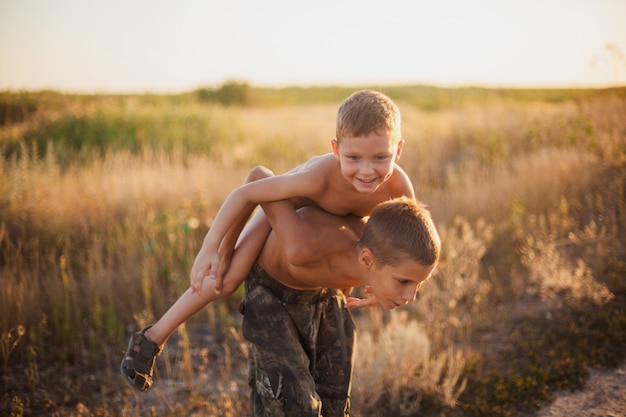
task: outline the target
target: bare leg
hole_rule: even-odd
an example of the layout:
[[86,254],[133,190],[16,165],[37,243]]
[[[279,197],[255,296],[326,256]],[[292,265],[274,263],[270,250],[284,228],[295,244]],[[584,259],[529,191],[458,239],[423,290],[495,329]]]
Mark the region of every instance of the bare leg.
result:
[[174,331],[183,323],[199,312],[210,303],[224,297],[229,295],[239,286],[240,282],[235,283],[226,281],[224,284],[224,290],[221,294],[216,294],[213,281],[205,280],[201,294],[196,294],[192,292],[191,288],[187,289],[179,298],[155,324],[145,331],[146,338],[161,347],[163,346]]
[[[239,238],[238,247],[233,251],[228,251],[226,257],[232,257],[232,262],[225,275],[223,280],[203,280],[203,287],[200,294],[196,294],[189,288],[181,296],[155,324],[144,332],[147,339],[162,347],[174,331],[183,323],[199,312],[210,303],[233,293],[243,281],[261,250],[264,242],[270,231],[269,226],[263,219],[261,215],[254,216],[255,220],[249,222],[245,232],[240,234],[254,207],[252,206],[240,216],[240,221],[232,226],[224,240],[224,247],[235,247],[234,242]],[[271,171],[263,167],[255,167],[250,172],[245,181],[247,183],[273,175]]]
[[[244,280],[262,248],[270,232],[270,227],[262,210],[258,211],[248,223],[247,221],[256,206],[252,205],[242,212],[238,219],[230,228],[222,243],[223,255],[232,260],[222,280],[203,279],[202,290],[198,295],[189,287],[155,324],[133,334],[130,340],[126,354],[121,364],[121,372],[129,383],[141,391],[147,391],[152,385],[152,377],[155,360],[172,333],[183,323],[196,314],[211,302],[232,294]],[[272,175],[271,171],[261,167],[255,167],[245,180],[249,182]]]

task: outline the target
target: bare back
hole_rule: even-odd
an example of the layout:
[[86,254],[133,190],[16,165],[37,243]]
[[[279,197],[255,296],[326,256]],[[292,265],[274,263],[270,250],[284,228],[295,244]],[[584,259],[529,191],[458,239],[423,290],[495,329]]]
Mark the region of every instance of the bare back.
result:
[[[358,269],[356,252],[359,239],[364,223],[363,219],[353,216],[345,216],[341,217],[329,214],[318,208],[307,206],[298,210],[298,224],[286,225],[281,225],[283,235],[287,233],[296,234],[299,239],[307,239],[306,243],[308,247],[313,249],[314,257],[308,259],[304,262],[293,262],[288,255],[288,249],[289,241],[283,242],[274,230],[270,233],[260,254],[257,263],[276,279],[286,285],[296,289],[309,289],[325,287],[330,288],[348,288],[362,284],[356,277],[355,271]],[[284,227],[291,227],[293,230],[284,230]]]

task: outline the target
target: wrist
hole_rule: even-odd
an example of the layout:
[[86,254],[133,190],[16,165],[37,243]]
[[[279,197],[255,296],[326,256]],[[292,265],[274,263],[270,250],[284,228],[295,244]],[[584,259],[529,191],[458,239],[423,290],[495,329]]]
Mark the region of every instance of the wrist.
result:
[[205,239],[201,248],[202,253],[203,252],[213,252],[217,251],[218,247],[216,243],[209,239]]

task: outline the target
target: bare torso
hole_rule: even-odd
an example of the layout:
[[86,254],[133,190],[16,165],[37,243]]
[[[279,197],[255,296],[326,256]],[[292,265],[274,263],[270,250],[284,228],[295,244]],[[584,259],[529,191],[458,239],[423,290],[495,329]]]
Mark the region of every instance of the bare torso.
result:
[[[297,289],[330,288],[347,288],[360,285],[357,246],[364,223],[363,216],[367,216],[375,206],[382,202],[401,196],[414,197],[411,182],[400,167],[396,166],[389,179],[381,184],[374,192],[360,192],[343,177],[339,163],[332,153],[315,157],[284,175],[293,177],[291,182],[299,185],[307,197],[290,198],[294,206],[301,208],[296,216],[294,210],[290,213],[301,221],[281,221],[281,233],[285,234],[285,228],[289,229],[289,239],[281,241],[274,230],[268,237],[257,261],[270,275],[287,286]],[[289,255],[289,245],[296,238],[298,243],[306,239],[306,260],[295,262]]]
[[309,236],[307,243],[313,249],[314,257],[305,263],[295,264],[290,262],[283,244],[272,230],[256,262],[273,277],[285,285],[296,289],[335,288],[347,288],[361,285],[358,275],[358,262],[356,254],[357,246],[364,223],[363,219],[353,216],[337,217],[324,212],[318,208],[306,207],[299,211],[303,226],[296,232],[301,233],[300,237]]
[[401,196],[414,197],[412,186],[408,177],[397,164],[390,178],[385,182],[373,193],[365,193],[357,191],[342,175],[340,165],[332,153],[311,158],[308,162],[295,168],[289,173],[298,173],[306,170],[310,177],[319,182],[317,195],[313,195],[308,198],[293,198],[294,203],[297,207],[310,206],[319,206],[327,212],[340,216],[351,214],[362,217],[368,215],[377,204]]

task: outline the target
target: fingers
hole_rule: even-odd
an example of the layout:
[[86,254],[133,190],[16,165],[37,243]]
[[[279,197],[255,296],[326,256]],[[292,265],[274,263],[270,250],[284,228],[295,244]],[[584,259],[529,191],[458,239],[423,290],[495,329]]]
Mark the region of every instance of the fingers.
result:
[[202,283],[204,274],[198,266],[196,261],[192,267],[190,275],[190,286],[192,293],[197,294],[201,294],[202,288]]
[[190,275],[190,286],[192,293],[197,294],[195,293],[199,294],[201,290],[201,281],[199,286],[196,278],[197,274],[193,269]]
[[376,305],[378,302],[375,296],[373,296],[363,299],[352,297],[348,297],[346,300],[345,308],[350,309],[355,309],[369,307]]
[[215,278],[215,271],[213,267],[213,263],[207,263],[205,268],[201,261],[200,263],[197,259],[192,268],[190,276],[190,286],[192,293],[200,295],[202,292],[203,285],[206,278],[213,279]]
[[230,258],[228,257],[219,262],[217,268],[216,274],[211,275],[211,278],[215,280],[215,292],[218,294],[222,293],[224,276],[230,265]]
[[190,287],[192,291],[192,293],[200,295],[202,294],[203,285],[206,278],[213,279],[215,278],[215,274],[212,274],[209,270],[209,275],[205,275],[204,273],[198,274],[197,272],[194,276],[192,273],[191,279],[191,283]]
[[198,294],[198,295],[202,294],[202,280],[199,281],[197,280],[192,279],[191,282],[191,292],[194,294]]
[[221,275],[217,275],[213,274],[209,276],[209,280],[210,279],[214,280],[214,290],[216,294],[221,294],[222,290],[223,278]]

